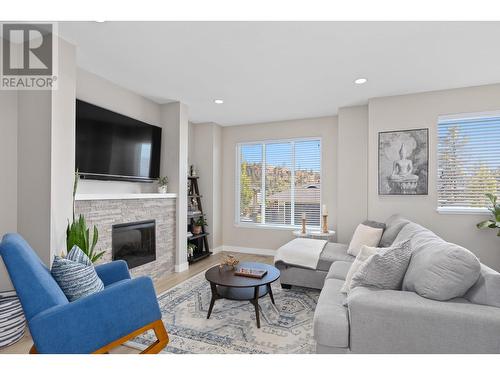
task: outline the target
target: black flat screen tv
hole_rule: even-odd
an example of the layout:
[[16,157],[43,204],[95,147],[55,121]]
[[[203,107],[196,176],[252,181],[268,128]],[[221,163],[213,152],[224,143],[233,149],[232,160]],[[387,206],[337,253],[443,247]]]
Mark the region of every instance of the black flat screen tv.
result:
[[158,178],[160,170],[161,136],[161,128],[111,111],[77,99],[76,104],[76,167],[83,178],[107,180],[142,181],[148,182]]

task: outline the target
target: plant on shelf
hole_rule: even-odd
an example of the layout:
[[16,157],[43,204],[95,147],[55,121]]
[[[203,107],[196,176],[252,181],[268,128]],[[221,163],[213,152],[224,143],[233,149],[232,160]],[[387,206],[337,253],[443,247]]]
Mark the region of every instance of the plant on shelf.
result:
[[202,231],[202,227],[208,225],[204,215],[202,215],[195,220],[193,221],[192,228],[192,233],[195,235],[200,234]]
[[165,176],[160,176],[157,181],[158,185],[158,193],[162,193],[163,194],[167,193],[168,182],[168,178]]
[[74,176],[73,191],[73,219],[71,224],[68,219],[68,224],[66,232],[66,249],[68,253],[75,244],[87,255],[92,262],[95,262],[101,258],[105,252],[96,252],[95,249],[98,239],[98,231],[96,226],[93,227],[92,239],[90,242],[90,230],[87,226],[83,215],[79,215],[78,221],[76,218],[75,211],[75,199],[79,178],[79,173],[77,169]]
[[497,234],[500,238],[500,203],[497,203],[497,196],[487,192],[486,197],[491,201],[492,207],[487,208],[492,213],[492,218],[481,222],[477,224],[477,228],[482,229],[491,228],[489,229],[494,229],[498,230]]
[[187,246],[187,248],[188,258],[192,258],[195,250],[196,250],[197,246],[195,244],[189,243]]

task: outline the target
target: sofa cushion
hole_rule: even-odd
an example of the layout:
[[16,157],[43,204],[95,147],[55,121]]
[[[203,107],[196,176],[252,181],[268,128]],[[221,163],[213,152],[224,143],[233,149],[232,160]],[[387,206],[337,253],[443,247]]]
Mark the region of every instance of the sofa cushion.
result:
[[478,304],[500,307],[500,274],[492,269],[482,264],[481,267],[480,275],[476,283],[468,291],[465,296],[470,302]]
[[326,279],[325,283],[319,298],[314,315],[313,323],[314,331],[314,337],[318,344],[330,347],[347,348],[349,344],[349,324],[347,308],[343,304],[346,296],[340,292],[343,282],[342,280],[332,279]]
[[400,243],[394,244],[390,247],[386,248],[379,248],[377,252],[364,261],[353,276],[350,286],[351,290],[358,286],[371,286],[383,289],[400,290],[402,282],[410,260],[412,250],[410,244],[410,239]]
[[409,223],[409,220],[405,219],[398,214],[394,214],[386,220],[385,229],[380,240],[379,247],[387,247],[391,246],[394,242],[399,233],[404,226]]
[[330,279],[331,278],[341,280],[345,280],[350,269],[353,263],[349,262],[341,261],[337,261],[332,264],[328,273],[326,277],[326,279]]
[[348,248],[347,253],[353,256],[357,256],[361,249],[362,245],[371,246],[376,246],[379,244],[384,228],[376,228],[362,224],[359,224],[356,229],[351,240]]
[[104,290],[104,285],[98,276],[92,263],[85,253],[79,247],[75,245],[65,258],[56,256],[53,262],[51,273],[54,278],[70,302],[91,294]]
[[328,272],[333,262],[340,261],[344,261],[351,262],[356,258],[346,253],[348,246],[344,244],[328,242],[320,255],[320,258],[318,262],[317,269]]
[[366,246],[363,246],[361,249],[360,253],[359,253],[349,269],[345,278],[345,282],[342,287],[341,290],[342,293],[349,293],[351,288],[352,279],[354,275],[358,270],[361,266],[369,257],[377,252],[379,248]]
[[423,297],[442,301],[464,296],[467,291],[475,284],[479,277],[481,266],[477,257],[468,250],[458,245],[446,242],[429,230],[415,223],[410,223],[403,228],[398,236],[408,235],[413,251],[410,263],[403,282],[403,290],[416,292]]

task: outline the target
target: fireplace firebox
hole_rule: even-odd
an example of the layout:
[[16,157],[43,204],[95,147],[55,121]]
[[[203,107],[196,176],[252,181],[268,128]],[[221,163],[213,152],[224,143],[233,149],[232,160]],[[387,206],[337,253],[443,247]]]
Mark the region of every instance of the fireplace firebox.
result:
[[126,261],[130,269],[156,260],[156,224],[154,219],[150,221],[144,221],[112,225],[112,260],[118,260],[122,259]]

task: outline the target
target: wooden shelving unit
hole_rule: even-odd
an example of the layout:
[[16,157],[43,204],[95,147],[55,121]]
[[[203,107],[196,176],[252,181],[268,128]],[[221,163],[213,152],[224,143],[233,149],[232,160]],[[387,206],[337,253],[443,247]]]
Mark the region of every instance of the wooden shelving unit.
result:
[[[193,225],[197,219],[204,216],[201,200],[202,196],[199,191],[198,182],[198,176],[188,176],[188,191],[189,207],[196,207],[197,211],[190,211],[188,208],[188,232],[192,232]],[[193,243],[196,247],[192,255],[188,254],[188,260],[189,264],[194,263],[211,255],[212,253],[209,248],[208,237],[209,233],[205,229],[205,225],[202,225],[202,229],[201,233],[193,235],[187,238],[188,245]]]

